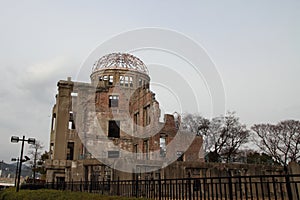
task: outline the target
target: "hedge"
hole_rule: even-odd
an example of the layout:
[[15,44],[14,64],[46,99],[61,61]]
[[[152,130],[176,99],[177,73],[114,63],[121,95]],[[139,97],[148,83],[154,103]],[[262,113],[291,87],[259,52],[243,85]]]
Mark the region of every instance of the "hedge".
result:
[[104,196],[99,194],[95,194],[83,192],[79,192],[63,191],[46,189],[34,190],[21,190],[17,193],[14,188],[9,188],[0,192],[0,199],[3,200],[83,200],[87,199],[94,200],[137,200],[136,198],[132,198],[113,196]]

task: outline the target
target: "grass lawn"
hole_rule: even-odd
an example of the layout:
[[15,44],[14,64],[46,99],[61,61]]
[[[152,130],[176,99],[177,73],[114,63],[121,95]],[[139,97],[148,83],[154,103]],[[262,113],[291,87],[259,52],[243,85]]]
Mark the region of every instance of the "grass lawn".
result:
[[[35,190],[21,190],[17,193],[15,192],[15,188],[10,188],[0,192],[0,200],[87,200],[85,199],[92,200],[138,200],[135,198],[131,198],[112,196],[105,196],[97,194],[94,194],[82,192],[78,192],[62,191],[45,189]],[[147,199],[142,199],[145,200]]]

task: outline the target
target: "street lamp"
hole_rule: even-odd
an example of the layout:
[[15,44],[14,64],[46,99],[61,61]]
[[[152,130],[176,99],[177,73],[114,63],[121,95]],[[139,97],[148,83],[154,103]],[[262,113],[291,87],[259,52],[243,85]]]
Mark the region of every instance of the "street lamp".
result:
[[19,157],[17,158],[12,158],[11,161],[17,161],[17,163],[15,175],[15,188],[17,186],[17,182],[18,172],[19,161]]
[[[11,161],[16,162],[17,162],[16,170],[15,175],[15,188],[17,186],[17,182],[18,172],[19,160],[20,162],[19,158],[20,157],[16,158],[12,158]],[[22,160],[22,162],[26,162],[26,161],[30,160],[30,158],[26,156],[25,155],[25,159]]]
[[35,139],[33,138],[28,138],[26,141],[25,137],[24,135],[22,139],[17,136],[12,136],[11,138],[11,142],[14,143],[19,143],[17,142],[22,141],[21,152],[20,158],[19,161],[18,177],[17,181],[16,192],[20,191],[19,190],[20,181],[21,171],[23,159],[22,160],[23,156],[24,142],[27,141],[28,144],[35,144]]
[[0,165],[1,167],[0,168],[1,172],[0,177],[2,177],[2,172],[3,174],[2,169],[2,164],[4,163],[3,159],[1,162],[0,160]]

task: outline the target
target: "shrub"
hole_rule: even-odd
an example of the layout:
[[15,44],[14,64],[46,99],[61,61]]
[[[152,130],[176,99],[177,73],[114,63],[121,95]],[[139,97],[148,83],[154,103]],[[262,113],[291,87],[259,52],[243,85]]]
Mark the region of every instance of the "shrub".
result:
[[0,192],[0,199],[3,200],[82,200],[86,199],[101,200],[136,200],[136,198],[131,198],[112,196],[104,196],[102,195],[89,193],[81,192],[62,191],[46,189],[34,190],[21,190],[17,193],[16,191],[15,193],[15,188],[10,188]]

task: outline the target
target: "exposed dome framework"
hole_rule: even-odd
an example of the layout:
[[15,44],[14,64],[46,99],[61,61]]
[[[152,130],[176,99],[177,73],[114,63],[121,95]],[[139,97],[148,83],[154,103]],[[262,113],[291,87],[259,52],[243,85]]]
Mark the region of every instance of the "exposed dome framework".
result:
[[147,68],[145,64],[138,58],[130,54],[126,53],[111,53],[100,58],[94,65],[92,69],[93,72],[106,69],[127,69],[136,71],[147,74],[149,73]]

